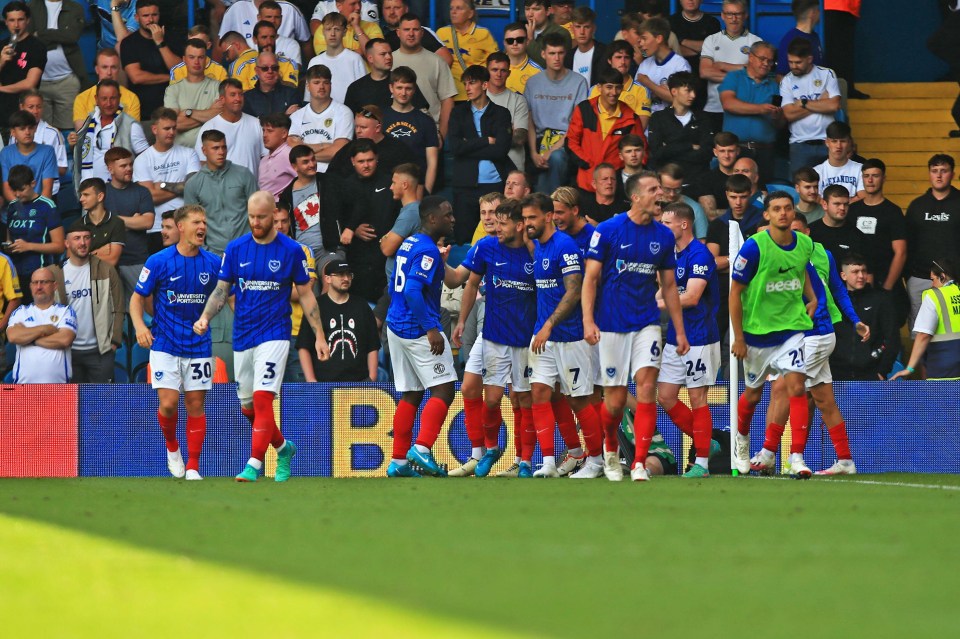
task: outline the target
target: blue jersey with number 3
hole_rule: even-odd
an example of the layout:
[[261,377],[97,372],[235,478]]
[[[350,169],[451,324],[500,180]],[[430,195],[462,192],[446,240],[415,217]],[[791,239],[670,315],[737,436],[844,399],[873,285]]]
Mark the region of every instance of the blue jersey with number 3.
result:
[[396,255],[396,264],[390,285],[391,300],[386,320],[391,331],[401,338],[410,339],[421,337],[434,328],[442,330],[440,319],[440,301],[444,276],[444,264],[434,240],[425,234],[419,233],[404,240]]
[[212,341],[209,333],[199,336],[194,333],[193,326],[202,313],[209,295],[216,286],[220,262],[219,258],[206,250],[201,249],[198,255],[190,257],[183,256],[174,245],[149,257],[142,270],[135,289],[138,294],[145,297],[153,295],[154,316],[152,330],[154,341],[152,350],[186,358],[203,358],[212,356]]
[[234,351],[241,352],[269,341],[289,341],[292,329],[290,297],[293,284],[305,284],[310,282],[310,268],[302,247],[298,242],[280,233],[269,244],[258,244],[250,233],[227,244],[218,279],[235,284],[233,289],[236,296],[234,330]]

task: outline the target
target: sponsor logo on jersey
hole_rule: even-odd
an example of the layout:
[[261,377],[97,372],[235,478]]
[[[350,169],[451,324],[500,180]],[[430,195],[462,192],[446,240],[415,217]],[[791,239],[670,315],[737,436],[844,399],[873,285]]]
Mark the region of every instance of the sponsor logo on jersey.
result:
[[252,291],[276,291],[280,290],[280,283],[275,281],[263,280],[248,280],[243,278],[239,278],[238,283],[241,292]]
[[735,271],[742,271],[747,265],[747,259],[741,256],[736,259],[734,266]]
[[802,290],[803,286],[800,280],[796,278],[790,280],[774,281],[767,282],[765,292],[770,293],[796,291]]
[[493,275],[493,284],[495,288],[505,288],[517,290],[525,292],[532,292],[536,290],[531,284],[527,282],[508,279]]
[[591,237],[590,242],[590,247],[594,248],[597,247],[601,236],[599,232],[595,231],[594,232]]
[[138,279],[139,282],[144,283],[146,282],[148,278],[151,270],[145,267],[142,269]]
[[178,293],[172,290],[167,290],[167,300],[168,304],[205,304],[206,300],[206,295],[201,293],[200,294],[184,293]]
[[421,260],[421,268],[426,271],[431,269],[434,263],[434,258],[430,256],[424,255]]
[[441,363],[438,363],[434,365],[433,369],[436,375],[441,375],[445,373],[445,365]]
[[646,263],[628,262],[619,258],[616,262],[616,268],[618,273],[637,273],[643,275],[653,275],[656,271],[654,265]]

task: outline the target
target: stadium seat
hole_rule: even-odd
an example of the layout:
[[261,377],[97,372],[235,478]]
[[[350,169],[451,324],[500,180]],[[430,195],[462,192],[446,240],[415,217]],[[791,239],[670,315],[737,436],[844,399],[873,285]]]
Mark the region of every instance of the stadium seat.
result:
[[789,194],[793,198],[795,205],[799,200],[799,196],[796,190],[792,185],[776,182],[767,183],[767,192],[779,191],[783,191]]

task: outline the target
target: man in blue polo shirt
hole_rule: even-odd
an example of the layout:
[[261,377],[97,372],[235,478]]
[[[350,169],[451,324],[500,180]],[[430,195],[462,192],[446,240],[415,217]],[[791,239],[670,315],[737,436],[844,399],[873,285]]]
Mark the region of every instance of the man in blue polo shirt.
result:
[[771,181],[774,162],[774,146],[778,129],[786,124],[780,106],[779,87],[771,71],[776,62],[776,49],[771,43],[761,41],[753,44],[745,68],[729,72],[718,88],[719,95],[724,112],[723,130],[736,134],[740,138],[741,155],[754,158],[760,167],[762,184]]

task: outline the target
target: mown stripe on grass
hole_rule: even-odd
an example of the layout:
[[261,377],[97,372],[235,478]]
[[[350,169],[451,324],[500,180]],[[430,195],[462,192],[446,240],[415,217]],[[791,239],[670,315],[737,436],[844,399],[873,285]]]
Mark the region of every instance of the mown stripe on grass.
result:
[[[4,636],[58,638],[167,637],[433,637],[437,636],[478,637],[528,636],[406,609],[390,603],[264,575],[171,554],[140,548],[63,528],[0,514],[0,562],[3,578],[0,582],[0,611]],[[251,553],[270,552],[270,543],[266,538],[263,548],[250,548]],[[396,575],[396,588],[403,589],[406,575]]]

